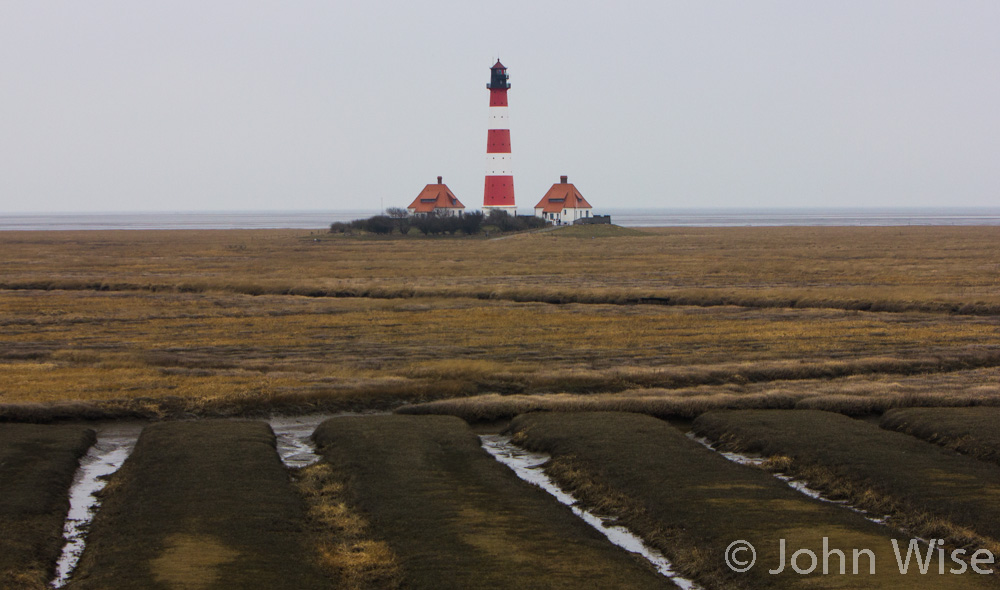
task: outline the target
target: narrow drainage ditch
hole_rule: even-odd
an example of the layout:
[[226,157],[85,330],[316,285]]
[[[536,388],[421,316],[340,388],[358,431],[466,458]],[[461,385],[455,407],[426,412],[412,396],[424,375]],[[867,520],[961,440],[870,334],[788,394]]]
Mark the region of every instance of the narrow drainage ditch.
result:
[[[48,585],[53,588],[62,588],[68,583],[85,547],[87,530],[100,507],[97,495],[107,484],[107,479],[118,470],[130,454],[145,423],[107,423],[92,426],[97,433],[97,440],[82,459],[70,489],[70,507],[63,529],[64,546],[56,567],[55,575]],[[311,436],[318,424],[330,418],[358,414],[341,413],[312,415],[293,417],[274,417],[268,421],[276,435],[279,455],[286,466],[295,468],[308,466],[319,459],[311,442]]]
[[119,469],[131,452],[142,429],[143,424],[110,424],[95,427],[98,439],[82,459],[70,489],[70,507],[64,527],[63,536],[65,542],[62,553],[57,563],[55,576],[49,585],[54,588],[62,588],[68,581],[84,549],[86,532],[96,513],[99,506],[97,495],[106,485],[108,477]]
[[356,416],[367,416],[388,414],[388,412],[342,412],[330,414],[311,414],[299,416],[273,416],[267,420],[275,434],[278,454],[286,467],[295,469],[306,467],[320,460],[320,456],[316,454],[315,446],[312,440],[312,434],[321,423],[329,419]]
[[[791,488],[813,499],[840,506],[857,513],[873,523],[884,526],[888,526],[888,516],[876,517],[867,511],[852,505],[843,500],[834,500],[825,496],[819,491],[809,487],[807,482],[797,480],[786,474],[771,472],[771,475],[787,484]],[[760,468],[762,464],[766,462],[766,458],[719,450],[710,441],[704,437],[698,437],[692,432],[688,432],[687,437],[729,460],[742,465]]]
[[312,415],[293,417],[275,417],[267,420],[275,434],[278,454],[286,467],[294,469],[307,467],[320,459],[311,438],[313,433],[320,423],[335,416],[331,415]]
[[602,517],[580,507],[574,497],[560,488],[544,471],[542,466],[550,460],[549,455],[530,452],[513,444],[509,436],[501,435],[480,435],[482,447],[498,461],[513,470],[518,477],[541,488],[553,496],[561,503],[570,507],[573,513],[600,532],[614,544],[630,552],[639,554],[653,565],[660,574],[670,579],[681,588],[685,590],[703,590],[696,583],[677,574],[671,562],[657,550],[650,547],[640,538],[623,526],[611,524],[614,520],[609,517]]

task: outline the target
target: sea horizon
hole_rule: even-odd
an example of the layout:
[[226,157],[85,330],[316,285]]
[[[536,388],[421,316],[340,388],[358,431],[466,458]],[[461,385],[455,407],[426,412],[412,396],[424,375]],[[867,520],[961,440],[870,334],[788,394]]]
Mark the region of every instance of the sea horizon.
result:
[[[595,211],[595,214],[610,214],[612,223],[628,227],[846,226],[949,226],[1000,225],[1000,207],[784,207],[744,208],[617,208]],[[331,223],[369,217],[380,212],[369,210],[330,210],[166,211],[0,213],[0,231],[138,230],[205,229],[299,229],[326,230]]]

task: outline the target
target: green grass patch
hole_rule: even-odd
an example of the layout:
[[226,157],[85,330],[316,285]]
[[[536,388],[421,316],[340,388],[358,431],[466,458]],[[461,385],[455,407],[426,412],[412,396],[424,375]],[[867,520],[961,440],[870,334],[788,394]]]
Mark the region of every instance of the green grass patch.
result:
[[313,436],[334,472],[345,475],[350,503],[397,555],[405,588],[422,589],[566,588],[661,588],[670,585],[647,564],[617,548],[546,493],[519,480],[513,472],[490,457],[465,423],[454,417],[374,416],[331,419],[321,425]]
[[292,487],[288,473],[276,453],[274,436],[269,426],[263,422],[207,421],[150,425],[144,429],[133,452],[105,489],[102,507],[91,528],[86,549],[68,589],[136,589],[165,588],[206,589],[225,588],[294,589],[324,587],[327,582],[305,540],[305,503]]
[[94,431],[83,427],[0,424],[0,535],[0,588],[30,590],[47,588],[63,545],[62,530],[69,507],[69,489],[81,458],[96,439]]
[[985,547],[997,554],[1000,546],[1000,471],[995,466],[928,443],[904,434],[881,429],[876,425],[828,412],[808,410],[749,410],[712,412],[700,416],[693,424],[694,431],[731,449],[781,458],[781,469],[804,480],[835,498],[842,498],[876,514],[888,514],[894,524],[926,538],[944,538],[954,546]]
[[[618,413],[580,413],[576,414],[533,414],[516,417],[511,426],[518,442],[531,449],[551,453],[554,458],[547,471],[580,498],[600,512],[612,514],[667,555],[680,570],[708,588],[912,588],[916,582],[923,588],[984,587],[982,581],[972,576],[937,576],[937,580],[900,575],[894,564],[891,539],[904,539],[846,509],[807,498],[763,471],[736,464],[694,442],[668,423],[646,416]],[[833,558],[831,574],[800,575],[787,568],[780,574],[767,573],[780,562],[778,539],[786,539],[788,547],[807,548],[822,556],[822,537],[829,537],[829,547],[845,549],[847,575],[839,575],[839,561]],[[757,549],[757,566],[742,575],[730,571],[723,558],[727,546],[738,539],[749,540]],[[859,559],[859,575],[852,575],[851,549],[870,548],[876,555],[876,574],[870,576],[867,559]]]
[[638,230],[619,226],[611,224],[590,224],[586,225],[576,225],[564,226],[556,228],[549,234],[553,237],[596,238],[650,236],[651,234]]
[[880,423],[882,428],[903,432],[942,446],[991,462],[1000,463],[1000,408],[990,407],[972,407],[968,408],[912,408],[892,410],[884,415]]

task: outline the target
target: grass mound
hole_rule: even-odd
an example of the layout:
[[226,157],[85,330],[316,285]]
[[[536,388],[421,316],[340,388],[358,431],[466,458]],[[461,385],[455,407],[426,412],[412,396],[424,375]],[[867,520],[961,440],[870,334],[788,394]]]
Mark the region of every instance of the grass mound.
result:
[[62,529],[69,507],[69,490],[80,459],[96,439],[93,431],[82,427],[6,424],[0,426],[0,533],[0,588],[32,590],[47,588],[62,547]]
[[[852,575],[851,549],[868,548],[887,561],[892,555],[891,538],[902,539],[855,513],[804,496],[761,470],[740,466],[692,441],[668,423],[646,416],[616,413],[582,413],[574,414],[534,414],[517,417],[512,424],[518,442],[532,449],[553,454],[553,461],[545,470],[599,512],[612,514],[667,555],[680,570],[707,588],[727,589],[746,588],[913,588],[915,583],[925,588],[987,587],[974,576],[937,576],[935,580],[913,575],[903,576],[889,563],[882,563],[871,576],[866,559],[859,559],[859,575]],[[838,575],[839,561],[831,559],[831,574],[800,575],[787,568],[780,574],[767,573],[780,563],[778,539],[786,539],[789,547],[808,548],[822,556],[822,537],[828,537],[829,547],[845,549],[847,575]],[[735,574],[724,563],[727,546],[738,539],[749,540],[756,548],[758,565],[746,573]]]
[[903,432],[942,446],[991,462],[1000,463],[1000,431],[997,426],[1000,422],[1000,408],[990,407],[974,407],[972,408],[914,408],[893,410],[885,414],[880,423],[883,428]]
[[443,589],[547,588],[662,588],[670,585],[647,565],[614,546],[544,492],[519,480],[511,471],[491,458],[465,423],[454,417],[375,416],[332,419],[322,424],[313,435],[326,461],[346,478],[350,502],[370,524],[373,531],[390,545],[398,560],[405,589]]
[[694,431],[732,449],[783,458],[783,469],[835,497],[843,498],[875,514],[887,514],[896,525],[926,538],[944,538],[954,546],[985,547],[998,554],[1000,549],[1000,472],[994,466],[897,432],[886,431],[873,424],[822,411],[804,410],[783,411],[750,410],[710,412],[695,419]]
[[287,473],[275,450],[275,437],[266,423],[229,421],[206,421],[200,422],[155,424],[144,429],[131,456],[109,482],[102,507],[91,528],[86,549],[68,589],[235,588],[279,590],[324,587],[324,580],[304,542],[305,505],[292,487]]

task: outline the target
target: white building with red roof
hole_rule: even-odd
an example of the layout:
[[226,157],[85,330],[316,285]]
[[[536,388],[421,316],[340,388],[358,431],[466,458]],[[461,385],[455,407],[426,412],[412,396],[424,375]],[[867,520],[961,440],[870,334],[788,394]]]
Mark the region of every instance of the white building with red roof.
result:
[[592,217],[592,208],[573,184],[568,183],[568,176],[560,176],[560,183],[554,184],[534,208],[535,216],[540,217],[556,225],[571,224],[580,219]]
[[438,175],[436,184],[428,184],[407,208],[411,216],[443,215],[448,216],[462,216],[465,207],[442,181],[442,177]]

